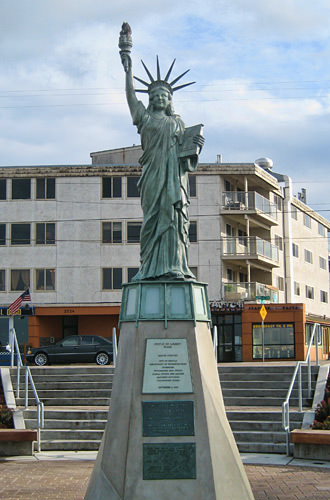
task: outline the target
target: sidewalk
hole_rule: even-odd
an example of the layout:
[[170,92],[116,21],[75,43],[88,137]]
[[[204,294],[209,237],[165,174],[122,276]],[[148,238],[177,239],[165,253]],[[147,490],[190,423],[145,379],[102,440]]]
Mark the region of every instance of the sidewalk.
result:
[[[33,457],[23,457],[4,459],[0,459],[0,500],[83,500],[90,476],[94,466],[95,452],[71,453],[43,452]],[[242,459],[255,496],[255,500],[330,500],[330,463],[315,461],[296,460],[282,455],[264,455],[242,454]]]

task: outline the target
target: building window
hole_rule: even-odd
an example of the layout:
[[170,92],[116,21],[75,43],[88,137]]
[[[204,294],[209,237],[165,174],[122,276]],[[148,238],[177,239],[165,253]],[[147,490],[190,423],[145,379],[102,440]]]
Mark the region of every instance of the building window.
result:
[[5,291],[5,271],[4,269],[0,269],[0,291]]
[[102,243],[110,244],[112,243],[119,244],[117,243],[122,243],[122,223],[120,222],[112,221],[108,221],[106,222],[102,222]]
[[189,239],[190,243],[196,243],[197,241],[197,221],[190,221],[189,232]]
[[300,284],[298,282],[294,282],[294,294],[298,296],[300,296]]
[[[291,359],[295,357],[294,347],[295,343],[294,323],[264,323],[264,359],[278,359],[280,358]],[[262,359],[262,324],[253,324],[253,359]]]
[[326,303],[328,303],[328,292],[321,290],[320,293],[320,298],[321,302]]
[[127,197],[129,198],[134,197],[132,198],[136,198],[140,197],[139,191],[137,186],[138,180],[139,182],[140,177],[130,176],[128,177],[127,178]]
[[37,178],[36,181],[36,195],[37,199],[55,199],[55,178]]
[[16,179],[12,179],[12,199],[31,199],[31,179],[29,178],[20,178]]
[[36,273],[35,277],[36,281],[36,290],[39,291],[51,290],[51,291],[55,290],[55,269],[36,269]]
[[122,285],[122,268],[103,268],[102,271],[102,289],[105,290],[117,290],[121,289]]
[[1,222],[0,227],[0,245],[6,245],[6,224],[2,224]]
[[236,280],[236,272],[229,268],[228,267],[226,273],[227,279],[227,281],[230,282],[235,282]]
[[276,245],[278,249],[282,251],[283,249],[283,238],[278,235],[275,235],[275,245]]
[[122,196],[122,177],[118,177],[114,176],[116,177],[103,177],[102,180],[102,198],[121,198]]
[[198,280],[198,267],[194,266],[189,266],[189,268],[197,280]]
[[292,248],[293,256],[297,258],[299,257],[299,248],[297,244],[293,243],[292,246]]
[[131,282],[133,277],[136,275],[139,270],[139,268],[137,267],[131,267],[127,268],[127,281],[130,282]]
[[30,234],[30,224],[26,223],[14,223],[16,224],[11,224],[11,245],[29,245],[31,241]]
[[0,179],[0,200],[6,200],[6,186],[7,180],[5,179]]
[[294,220],[298,220],[298,212],[297,207],[296,207],[293,205],[291,205],[291,216]]
[[28,269],[15,269],[11,270],[11,281],[10,290],[13,291],[23,291],[27,289],[30,285],[30,270]]
[[274,197],[274,201],[277,208],[277,210],[282,211],[283,207],[283,201],[281,197],[275,194]]
[[314,299],[314,287],[313,287],[306,285],[305,288],[305,294],[306,298],[310,299]]
[[141,230],[142,222],[127,222],[127,243],[139,243],[140,241],[140,234]]
[[239,282],[242,283],[247,283],[248,281],[248,275],[245,273],[239,272]]
[[326,259],[320,256],[319,259],[320,268],[326,270],[327,268],[327,263]]
[[312,252],[306,249],[305,248],[304,253],[305,262],[312,264],[313,262],[313,256]]
[[36,244],[39,245],[51,245],[55,244],[55,223],[36,223]]
[[278,276],[277,279],[277,286],[280,291],[284,291],[284,278]]
[[312,219],[311,218],[308,214],[304,213],[303,217],[304,225],[309,228],[311,228],[311,223]]
[[[315,324],[311,323],[305,323],[305,344],[309,346],[311,339]],[[317,340],[318,345],[322,345],[323,340],[322,337],[322,332],[320,327],[316,326],[316,330],[314,336],[312,345],[316,346],[315,345]]]
[[238,239],[240,244],[244,246],[247,246],[248,243],[247,234],[246,232],[240,229],[238,229]]
[[325,236],[325,228],[323,224],[319,223],[318,224],[318,234],[322,236]]
[[197,177],[192,175],[189,175],[189,183],[190,193],[190,197],[196,197],[197,195],[197,190],[196,181]]

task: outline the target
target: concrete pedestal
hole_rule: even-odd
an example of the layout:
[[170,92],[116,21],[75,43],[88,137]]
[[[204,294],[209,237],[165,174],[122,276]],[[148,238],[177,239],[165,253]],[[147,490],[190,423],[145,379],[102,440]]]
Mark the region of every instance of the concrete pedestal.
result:
[[225,412],[208,321],[170,321],[165,325],[164,321],[139,321],[133,322],[122,321],[118,356],[108,422],[92,476],[84,500],[177,500],[185,498],[192,500],[234,500],[253,499],[253,495],[247,478]]

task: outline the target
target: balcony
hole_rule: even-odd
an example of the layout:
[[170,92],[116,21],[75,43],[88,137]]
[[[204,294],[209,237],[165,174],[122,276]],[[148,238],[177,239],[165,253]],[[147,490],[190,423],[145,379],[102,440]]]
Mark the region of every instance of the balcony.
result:
[[229,283],[224,283],[224,300],[229,302],[232,301],[250,301],[254,302],[258,301],[262,302],[266,301],[267,302],[278,303],[278,290],[272,286],[263,284],[256,282],[245,282],[239,283],[231,282]]
[[249,214],[257,217],[272,225],[278,224],[277,219],[277,206],[268,199],[254,191],[245,192],[241,191],[227,191],[222,193],[222,197],[221,210],[231,215],[240,215]]
[[270,242],[254,236],[255,237],[229,237],[223,239],[222,258],[228,261],[238,264],[240,260],[246,261],[248,259],[258,261],[262,264],[268,267],[275,267],[279,266],[279,254],[278,247],[270,243]]

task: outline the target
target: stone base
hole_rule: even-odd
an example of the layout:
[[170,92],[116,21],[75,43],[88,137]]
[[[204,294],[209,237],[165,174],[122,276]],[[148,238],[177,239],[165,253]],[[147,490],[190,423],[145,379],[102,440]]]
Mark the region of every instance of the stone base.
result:
[[[214,354],[210,328],[208,322],[180,321],[169,321],[166,326],[163,321],[143,321],[140,317],[138,322],[122,322],[119,348],[110,408],[109,418],[92,476],[84,500],[181,500],[185,498],[192,500],[236,500],[253,499],[253,495],[246,475],[226,416]],[[166,346],[166,340],[187,346],[188,363],[182,363],[185,375],[180,374],[180,363],[177,363],[178,385],[174,385],[176,377],[165,376],[165,362],[158,382],[155,372],[144,381],[146,349],[157,344],[157,338],[161,346]],[[169,412],[173,408],[186,408],[187,420],[179,416],[177,421],[169,417],[170,413],[162,417],[149,420],[143,409],[145,405],[149,408],[162,404]],[[159,358],[154,350],[156,369]],[[166,377],[162,386],[162,374]]]

